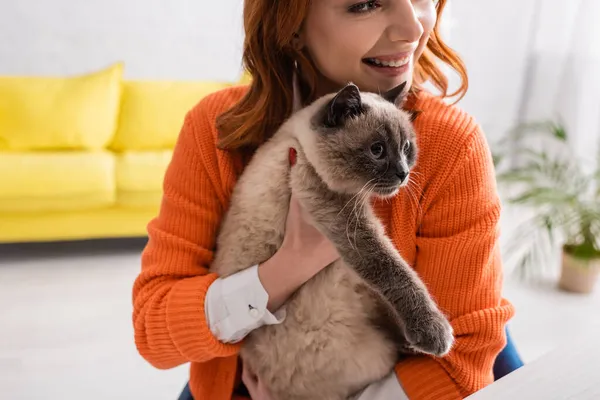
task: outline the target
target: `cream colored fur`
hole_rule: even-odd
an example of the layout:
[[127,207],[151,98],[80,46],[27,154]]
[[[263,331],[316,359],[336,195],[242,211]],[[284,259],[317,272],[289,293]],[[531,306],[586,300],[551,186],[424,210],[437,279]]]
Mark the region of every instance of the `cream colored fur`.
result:
[[[340,260],[327,267],[300,288],[286,304],[287,316],[281,325],[264,326],[250,333],[245,339],[241,352],[242,361],[249,364],[271,391],[275,400],[344,400],[371,383],[381,379],[391,372],[398,359],[398,346],[386,334],[372,324],[372,318],[380,310],[377,297],[355,272]],[[298,112],[285,123],[272,139],[259,148],[234,189],[230,206],[219,233],[216,256],[211,268],[224,277],[269,259],[278,249],[283,239],[292,185],[303,197],[314,195],[305,193],[310,180],[302,166],[310,163],[328,185],[335,186],[335,182],[327,174],[327,166],[314,156],[317,151],[313,132],[310,125],[311,116],[331,98],[327,96]],[[298,149],[298,165],[290,171],[288,153],[290,146]],[[371,216],[377,232],[383,237],[382,225]],[[382,238],[386,246],[393,247],[387,238]],[[379,101],[373,97],[372,103]]]

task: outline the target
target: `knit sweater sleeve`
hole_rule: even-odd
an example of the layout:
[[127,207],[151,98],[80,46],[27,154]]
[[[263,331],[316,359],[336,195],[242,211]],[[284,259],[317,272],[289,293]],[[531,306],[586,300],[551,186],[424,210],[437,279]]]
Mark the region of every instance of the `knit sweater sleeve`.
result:
[[399,379],[410,400],[428,400],[461,399],[485,386],[493,381],[492,368],[495,358],[505,344],[504,325],[513,315],[512,305],[501,298],[502,267],[498,245],[498,228],[501,206],[497,193],[492,161],[485,137],[479,128],[473,124],[460,149],[456,162],[426,206],[416,240],[417,252],[415,269],[429,288],[430,292],[441,309],[449,318],[454,330],[456,341],[450,353],[442,358],[423,356],[409,357],[398,364],[396,370]]
[[204,362],[214,358],[235,355],[239,349],[239,344],[225,344],[216,339],[210,331],[205,317],[204,300],[209,286],[218,276],[207,269],[212,259],[218,227],[223,211],[210,176],[202,160],[198,145],[198,132],[211,130],[205,108],[201,102],[195,109],[193,118],[187,115],[174,150],[171,162],[165,174],[163,185],[163,197],[159,213],[148,225],[149,240],[142,254],[142,269],[134,284],[133,291],[133,320],[136,345],[140,354],[156,368],[171,368],[187,362]]

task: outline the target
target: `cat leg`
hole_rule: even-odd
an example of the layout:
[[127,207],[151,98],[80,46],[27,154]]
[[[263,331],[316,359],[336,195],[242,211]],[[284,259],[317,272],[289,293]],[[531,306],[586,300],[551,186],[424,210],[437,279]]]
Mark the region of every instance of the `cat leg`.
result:
[[447,319],[439,309],[428,292],[424,284],[413,270],[392,247],[391,243],[385,243],[384,238],[375,239],[370,235],[365,235],[362,239],[365,252],[360,250],[361,246],[351,245],[347,242],[339,244],[344,261],[349,265],[367,282],[384,297],[398,314],[400,318],[397,324],[403,326],[406,339],[411,347],[418,351],[440,356],[447,354],[450,350],[454,340],[452,328]]
[[418,351],[440,356],[444,355],[449,352],[454,339],[451,325],[432,299],[425,286],[416,273],[397,252],[389,240],[378,232],[370,221],[356,222],[361,225],[355,242],[339,239],[335,242],[344,261],[356,271],[358,275],[378,291],[397,313],[399,318],[397,324],[403,327],[406,339],[411,347]]
[[390,315],[396,325],[401,327],[410,347],[414,350],[438,356],[447,355],[453,343],[453,330],[447,319],[434,302],[424,284],[415,272],[396,250],[373,213],[367,200],[360,202],[355,197],[332,192],[324,184],[310,165],[304,163],[292,175],[292,185],[305,189],[298,191],[300,201],[314,221],[318,229],[333,242],[345,263],[376,291],[380,293],[393,310]]

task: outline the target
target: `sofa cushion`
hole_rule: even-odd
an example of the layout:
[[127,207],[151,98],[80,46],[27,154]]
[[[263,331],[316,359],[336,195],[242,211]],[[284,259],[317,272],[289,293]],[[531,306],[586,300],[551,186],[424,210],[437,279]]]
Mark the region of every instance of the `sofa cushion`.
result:
[[114,136],[120,104],[121,84],[123,65],[119,63],[101,71],[74,77],[0,77],[0,149],[13,151],[32,150],[79,149],[99,149],[107,146]]
[[116,171],[117,205],[124,207],[157,207],[160,203],[162,195],[163,179],[167,168],[171,159],[172,153],[171,149],[162,151],[132,152],[123,153],[116,156]]
[[123,86],[123,95],[118,127],[113,141],[110,147],[116,151],[137,150],[149,150],[172,149],[180,132],[186,113],[190,110],[206,95],[231,85],[230,84],[215,82],[152,81],[124,81]]
[[115,201],[115,157],[107,151],[73,152],[10,152],[0,153],[0,213],[82,210],[111,206]]

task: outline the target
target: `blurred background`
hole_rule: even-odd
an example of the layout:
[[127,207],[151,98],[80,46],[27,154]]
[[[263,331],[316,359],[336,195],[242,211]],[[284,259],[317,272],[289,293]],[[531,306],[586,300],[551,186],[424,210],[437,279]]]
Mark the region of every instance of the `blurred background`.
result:
[[[136,352],[131,324],[131,286],[140,267],[139,254],[145,243],[145,225],[157,212],[163,174],[185,113],[205,94],[241,82],[242,0],[164,0],[88,1],[0,0],[0,322],[0,392],[5,399],[145,398],[174,399],[187,380],[187,365],[166,372],[153,369]],[[527,363],[600,324],[598,284],[600,221],[600,175],[598,161],[600,138],[600,24],[599,0],[507,0],[501,1],[451,0],[441,24],[445,39],[463,57],[469,71],[470,89],[458,105],[473,115],[484,128],[497,164],[499,188],[504,204],[501,243],[505,261],[505,295],[518,309],[509,327],[523,360]],[[14,115],[31,116],[23,126],[16,126]],[[9,134],[19,128],[22,135]]]

